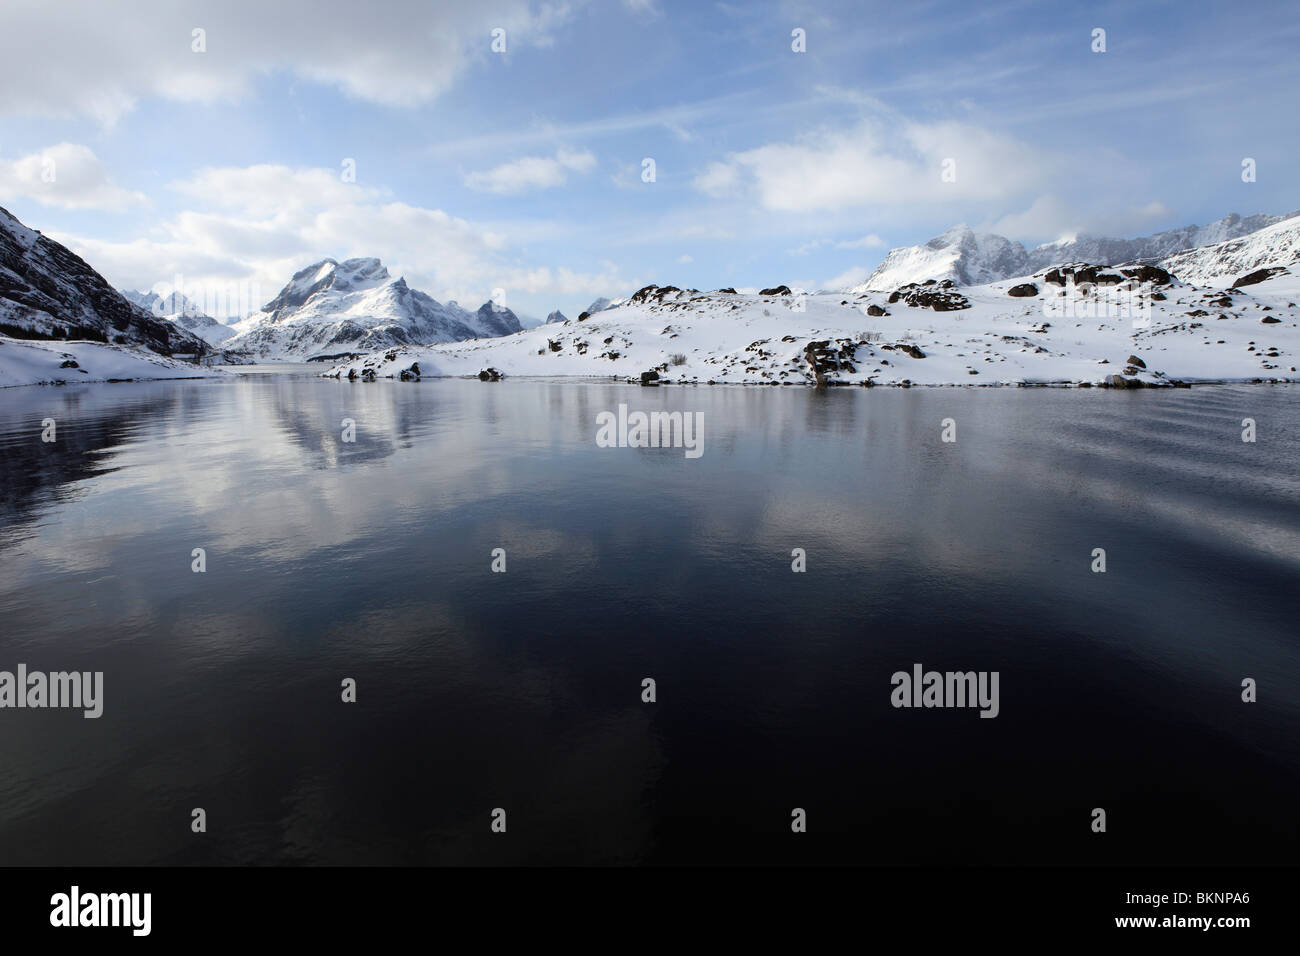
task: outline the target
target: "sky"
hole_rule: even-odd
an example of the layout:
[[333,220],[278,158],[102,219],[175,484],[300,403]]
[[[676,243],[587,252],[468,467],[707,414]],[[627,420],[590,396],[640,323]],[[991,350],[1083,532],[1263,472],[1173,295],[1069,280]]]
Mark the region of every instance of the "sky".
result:
[[[435,298],[475,308],[491,296],[523,315],[576,314],[598,296],[623,296],[648,283],[694,287],[839,289],[863,280],[891,247],[920,243],[961,222],[1032,244],[1078,234],[1134,236],[1238,214],[1300,209],[1297,185],[1300,8],[1293,3],[1150,2],[1058,3],[537,0],[219,0],[4,0],[0,19],[0,203],[27,224],[68,245],[121,289],[244,285],[265,302],[300,268],[322,259],[373,256]],[[1254,181],[1242,181],[1245,160],[1254,160]]]

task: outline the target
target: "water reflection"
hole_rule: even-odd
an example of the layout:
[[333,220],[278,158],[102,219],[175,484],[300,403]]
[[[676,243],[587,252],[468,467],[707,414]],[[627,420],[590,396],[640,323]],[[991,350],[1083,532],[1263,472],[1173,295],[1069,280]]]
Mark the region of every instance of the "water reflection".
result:
[[[1096,854],[1074,816],[1106,799],[1139,826],[1109,842],[1107,859],[1241,859],[1240,847],[1285,860],[1300,844],[1288,807],[1300,793],[1294,626],[1300,561],[1300,477],[1294,390],[1209,389],[1163,395],[1000,390],[645,389],[587,383],[345,383],[284,375],[239,380],[11,390],[0,407],[4,513],[0,531],[0,665],[105,670],[104,718],[10,710],[0,722],[0,852],[13,863],[841,861],[1089,860]],[[888,707],[889,673],[916,661],[943,668],[1000,669],[1005,701],[996,722]],[[596,415],[619,406],[704,413],[705,456],[690,461],[677,449],[597,449]],[[825,840],[793,845],[786,837],[791,806],[807,806]],[[215,823],[207,841],[189,840],[188,812],[200,805]],[[1236,687],[1244,674],[1260,680],[1261,701],[1243,714]],[[511,840],[493,840],[486,821],[493,806],[509,809]],[[1261,421],[1261,444],[1239,442],[1245,414]],[[40,420],[59,420],[59,442],[41,446]],[[1108,548],[1108,574],[1087,571],[1095,546]],[[358,680],[358,704],[339,702],[341,678]],[[790,573],[792,548],[807,550],[808,573]],[[640,702],[645,676],[658,681],[659,703]],[[958,442],[940,441],[943,418],[957,419]],[[489,571],[496,547],[508,551],[507,574]],[[189,569],[195,547],[207,551],[206,574]],[[342,441],[343,419],[356,422],[356,442]]]

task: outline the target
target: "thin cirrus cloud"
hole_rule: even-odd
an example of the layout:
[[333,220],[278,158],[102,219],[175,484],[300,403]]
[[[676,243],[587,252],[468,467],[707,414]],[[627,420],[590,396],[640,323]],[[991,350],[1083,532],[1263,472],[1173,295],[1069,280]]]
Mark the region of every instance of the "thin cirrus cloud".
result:
[[118,211],[149,204],[144,194],[124,189],[113,183],[106,169],[92,150],[84,145],[64,142],[11,161],[0,160],[0,200],[9,201],[17,197],[32,199],[44,205],[68,209]]
[[873,233],[856,239],[837,241],[829,239],[819,239],[811,240],[795,248],[787,250],[787,254],[793,256],[803,256],[827,249],[844,250],[883,248],[886,244],[884,239]]
[[598,165],[595,156],[587,150],[574,151],[561,149],[552,157],[525,157],[499,165],[489,170],[472,172],[465,176],[465,186],[475,190],[505,195],[552,188],[564,185],[569,173],[586,174]]

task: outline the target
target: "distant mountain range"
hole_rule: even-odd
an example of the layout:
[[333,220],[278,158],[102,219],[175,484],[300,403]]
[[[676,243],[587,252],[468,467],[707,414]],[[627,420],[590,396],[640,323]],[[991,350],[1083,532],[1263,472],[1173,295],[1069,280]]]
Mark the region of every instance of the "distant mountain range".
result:
[[1279,216],[1263,214],[1242,217],[1234,213],[1206,226],[1187,226],[1136,239],[1125,239],[1082,236],[1045,244],[1028,251],[1019,243],[996,234],[977,233],[964,223],[923,244],[892,249],[867,280],[849,290],[854,293],[892,290],[912,282],[949,279],[959,285],[975,285],[1028,274],[1062,263],[1081,262],[1107,266],[1139,261],[1158,263],[1187,250],[1242,237],[1300,215],[1300,210]]
[[140,307],[155,317],[165,319],[183,327],[212,345],[217,346],[238,333],[231,326],[224,324],[204,313],[181,293],[175,291],[163,297],[152,291],[142,291],[122,290],[122,295],[130,302]]
[[344,354],[366,352],[397,345],[431,344],[507,335],[523,328],[513,311],[490,300],[471,313],[452,301],[443,305],[421,291],[410,288],[404,278],[392,278],[378,258],[355,258],[342,261],[327,258],[297,272],[279,294],[259,311],[235,324],[236,335],[222,345],[227,351],[244,360],[305,361]]

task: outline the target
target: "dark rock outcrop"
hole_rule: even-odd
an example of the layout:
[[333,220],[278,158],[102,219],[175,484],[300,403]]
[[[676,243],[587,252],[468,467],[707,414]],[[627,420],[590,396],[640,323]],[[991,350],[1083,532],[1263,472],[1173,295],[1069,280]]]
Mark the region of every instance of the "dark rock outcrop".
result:
[[1288,270],[1280,265],[1256,270],[1240,277],[1232,284],[1231,288],[1239,288],[1260,283],[1274,276],[1282,274],[1289,274]]

